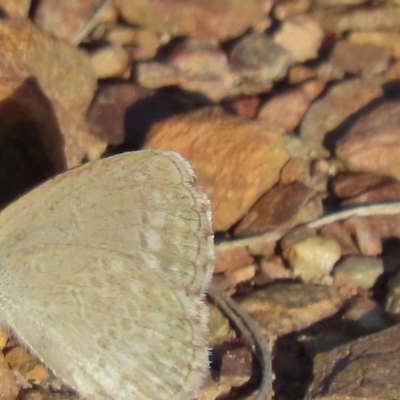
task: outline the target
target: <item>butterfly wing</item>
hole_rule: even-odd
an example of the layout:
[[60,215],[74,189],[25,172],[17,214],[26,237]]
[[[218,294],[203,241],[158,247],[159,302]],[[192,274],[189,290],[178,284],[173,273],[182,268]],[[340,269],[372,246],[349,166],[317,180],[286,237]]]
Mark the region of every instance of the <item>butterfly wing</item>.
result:
[[210,215],[207,199],[193,185],[193,173],[185,161],[174,153],[145,151],[115,156],[68,172],[39,187],[10,206],[0,215],[1,271],[0,293],[1,299],[0,316],[26,346],[49,366],[59,377],[85,397],[100,399],[187,399],[196,394],[207,364],[207,353],[205,349],[206,315],[201,297],[211,277],[212,243]]

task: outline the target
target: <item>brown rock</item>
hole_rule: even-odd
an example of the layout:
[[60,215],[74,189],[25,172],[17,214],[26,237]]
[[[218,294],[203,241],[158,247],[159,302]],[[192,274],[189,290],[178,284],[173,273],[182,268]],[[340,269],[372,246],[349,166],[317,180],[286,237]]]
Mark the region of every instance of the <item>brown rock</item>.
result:
[[230,385],[238,387],[242,385],[249,380],[252,373],[252,355],[249,349],[245,347],[240,347],[238,348],[233,348],[226,351],[222,357],[220,375],[220,379],[229,379]]
[[336,154],[351,170],[358,171],[370,171],[393,176],[398,180],[400,177],[400,160],[399,156],[400,146],[400,101],[384,101],[366,114],[360,117],[352,126],[338,143],[336,149]]
[[400,19],[400,7],[396,6],[391,7],[387,7],[383,5],[372,8],[355,8],[353,11],[342,7],[337,7],[317,8],[315,12],[312,14],[322,25],[326,30],[334,32],[340,36],[344,31],[390,31],[398,29],[398,22]]
[[398,62],[393,62],[393,63],[389,65],[388,69],[387,69],[385,74],[385,78],[389,80],[399,80],[400,78],[400,61],[396,61]]
[[236,246],[233,241],[228,241],[224,242],[215,244],[215,261],[214,272],[215,274],[235,269],[242,266],[252,263],[254,260],[248,250],[246,246]]
[[327,151],[321,144],[326,137],[327,133],[338,127],[344,120],[374,99],[380,97],[382,94],[381,86],[377,83],[360,79],[354,79],[336,85],[329,90],[323,99],[313,103],[306,114],[302,122],[300,129],[300,136],[309,150],[312,157],[324,157],[328,155]]
[[11,18],[19,18],[17,17],[27,18],[28,16],[31,5],[31,0],[0,0],[0,9],[2,9],[7,16]]
[[213,377],[209,375],[207,376],[199,394],[196,400],[209,400],[219,398],[226,398],[232,390],[234,390],[249,381],[252,374],[252,355],[249,349],[243,346],[239,347],[232,347],[225,346],[225,348],[219,348],[218,351],[212,354],[212,362],[221,366],[219,373],[218,379],[215,379],[215,373]]
[[328,396],[353,396],[358,399],[396,400],[400,391],[398,376],[398,366],[400,362],[400,354],[398,342],[400,331],[400,324],[396,326],[351,342],[329,351],[317,355],[314,360],[314,380],[307,394],[306,399],[328,398]]
[[[386,192],[385,188],[389,187],[388,194],[392,191],[390,190],[395,188],[399,182],[392,177],[384,176],[367,172],[349,172],[347,171],[338,173],[332,180],[332,188],[335,195],[340,198],[349,198],[357,196],[362,196],[364,194],[382,190],[381,187]],[[360,203],[367,202],[360,199]]]
[[214,229],[218,231],[225,231],[241,218],[255,202],[259,196],[274,185],[278,179],[280,170],[289,157],[282,146],[282,138],[279,133],[266,130],[261,121],[250,121],[226,114],[219,108],[209,107],[181,116],[174,117],[154,125],[150,131],[144,147],[170,149],[178,152],[190,162],[198,178],[198,182],[211,199]]
[[311,102],[313,100],[315,99],[323,92],[326,87],[327,83],[325,80],[319,79],[314,79],[303,83],[302,87],[301,87],[303,92]]
[[261,106],[258,115],[258,119],[268,120],[282,125],[285,130],[289,132],[292,131],[297,127],[309,106],[309,100],[302,90],[298,89],[285,92],[274,96]]
[[330,56],[330,61],[335,67],[340,69],[347,73],[357,74],[362,73],[370,75],[382,74],[388,67],[390,60],[390,51],[382,47],[369,44],[360,44],[352,43],[346,40],[343,40],[336,43]]
[[84,118],[93,96],[96,85],[96,79],[89,58],[85,53],[62,41],[57,41],[35,27],[27,20],[13,19],[15,20],[0,20],[0,78],[13,76],[22,79],[30,77],[35,77],[43,92],[52,103],[65,143],[65,151],[68,167],[78,166],[85,157],[91,159],[99,157],[105,148],[105,143],[89,135]]
[[272,338],[303,329],[312,324],[331,315],[335,314],[342,305],[343,301],[335,289],[327,286],[323,286],[294,283],[279,283],[272,285],[265,289],[256,291],[250,295],[238,300],[239,305],[250,314],[260,325],[263,332],[268,338]]
[[23,375],[25,379],[33,381],[38,383],[45,379],[49,378],[50,374],[44,367],[35,360],[21,347],[17,346],[12,349],[6,354],[5,359],[10,366],[19,370],[19,372]]
[[264,2],[260,0],[251,0],[244,2],[229,0],[216,1],[192,0],[186,1],[183,8],[181,3],[171,0],[139,0],[135,1],[127,0],[114,0],[115,4],[124,19],[133,24],[145,27],[158,33],[173,36],[183,36],[210,37],[222,39],[232,38],[240,35],[248,28],[259,21],[264,16]]
[[179,86],[186,90],[202,93],[211,99],[217,101],[228,95],[231,91],[236,78],[229,69],[228,60],[226,54],[218,47],[216,42],[212,40],[187,39],[174,47],[171,53],[166,60],[167,65],[177,69],[181,72]]
[[255,277],[253,281],[256,286],[262,286],[273,282],[278,280],[289,279],[291,278],[291,274],[289,270],[285,266],[282,258],[278,256],[273,255],[268,258],[263,257],[259,263],[259,273]]
[[288,75],[288,81],[291,85],[295,85],[309,80],[314,79],[317,77],[317,72],[315,69],[303,64],[297,64],[299,65],[294,65],[289,68]]
[[107,31],[104,40],[115,45],[123,46],[129,50],[129,53],[134,60],[142,60],[151,59],[155,57],[161,41],[155,33],[149,30],[134,28],[130,26],[116,24],[110,27]]
[[229,282],[230,286],[229,288],[232,289],[236,288],[239,284],[246,282],[247,282],[253,279],[256,273],[257,265],[255,264],[250,264],[248,265],[242,266],[237,268],[233,270],[227,271],[225,274],[226,280]]
[[19,391],[17,384],[13,375],[9,368],[8,364],[5,360],[2,352],[0,352],[0,398],[3,400],[14,400],[17,398]]
[[375,45],[386,49],[390,51],[391,57],[398,59],[400,58],[400,34],[396,32],[383,32],[376,31],[372,32],[351,32],[347,38],[351,43],[362,44],[367,45],[365,44]]
[[400,239],[400,215],[376,215],[364,217],[357,217],[355,216],[350,218],[344,222],[344,226],[352,233],[356,236],[358,245],[363,255],[370,256],[375,256],[382,253],[382,239],[396,238]]
[[99,87],[95,97],[87,114],[87,118],[90,128],[97,136],[102,138],[108,143],[115,145],[121,144],[125,139],[125,131],[135,131],[143,130],[135,117],[134,106],[135,103],[152,95],[153,91],[143,88],[138,85],[130,83],[102,83]]
[[296,182],[299,182],[306,186],[310,183],[310,162],[306,160],[299,158],[290,158],[289,160],[282,169],[281,172],[280,182],[283,184],[288,184]]
[[320,233],[325,236],[329,236],[334,238],[340,246],[342,256],[347,255],[356,255],[360,253],[360,252],[357,246],[354,242],[352,237],[349,231],[344,228],[342,224],[338,223],[333,223],[326,225],[321,229]]
[[57,2],[46,0],[40,0],[35,8],[34,21],[35,25],[61,39],[71,40],[85,25],[92,15],[97,7],[104,1],[102,0],[92,0],[86,1],[74,0],[70,0],[67,2]]
[[[192,74],[172,65],[156,61],[146,61],[138,62],[136,66],[136,78],[138,83],[146,88],[156,89],[168,86],[177,86],[187,91],[198,92],[202,95],[214,101],[218,101],[231,94],[234,95],[240,92],[237,88],[233,88],[233,76],[228,70],[226,65],[224,65],[225,59],[225,55],[218,51],[209,51],[206,55],[203,51],[203,64],[207,62],[211,68],[214,62],[219,68],[211,73],[200,71],[196,74]],[[196,64],[196,59],[201,58],[201,54],[191,54],[186,57],[191,63]]]
[[223,102],[224,107],[232,110],[239,116],[250,119],[255,119],[260,102],[260,98],[257,96],[240,96],[232,99],[228,99]]
[[259,199],[240,222],[234,231],[234,236],[243,236],[255,234],[271,230],[285,230],[301,223],[307,222],[316,218],[322,214],[322,205],[321,200],[315,191],[305,186],[299,182],[295,182],[290,184],[279,184],[268,191]]
[[308,15],[297,15],[284,20],[281,27],[275,35],[274,37],[274,41],[287,51],[296,62],[303,62],[307,60],[316,58],[324,36],[323,30],[322,29],[318,22]]

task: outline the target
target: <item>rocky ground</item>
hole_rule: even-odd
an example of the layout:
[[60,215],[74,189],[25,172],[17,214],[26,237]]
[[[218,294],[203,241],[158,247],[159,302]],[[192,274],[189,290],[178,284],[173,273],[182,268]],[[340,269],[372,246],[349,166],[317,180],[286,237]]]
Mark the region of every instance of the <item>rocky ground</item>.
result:
[[[217,0],[134,0],[53,2],[45,0],[0,1],[4,17],[0,23],[0,202],[2,206],[48,177],[102,156],[128,150],[161,148],[175,150],[191,162],[199,183],[211,200],[216,247],[216,262],[213,285],[230,294],[258,323],[272,352],[273,390],[269,397],[277,400],[326,399],[374,399],[389,400],[400,399],[400,324],[400,181],[400,2],[375,2],[360,0]],[[197,400],[252,398],[258,393],[250,378],[260,372],[254,356],[220,311],[211,305],[211,371]],[[49,373],[4,335],[0,342],[6,356],[0,369],[0,399],[14,400],[19,389],[23,387],[22,399],[67,399],[69,395],[43,389]]]

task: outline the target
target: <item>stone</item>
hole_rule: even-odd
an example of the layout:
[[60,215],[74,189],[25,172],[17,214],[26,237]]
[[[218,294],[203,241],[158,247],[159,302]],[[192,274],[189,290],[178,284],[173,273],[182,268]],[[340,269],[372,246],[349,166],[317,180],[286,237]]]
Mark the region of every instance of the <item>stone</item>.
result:
[[83,159],[96,159],[104,152],[106,144],[98,138],[91,136],[85,122],[85,114],[90,104],[97,84],[93,69],[88,55],[65,42],[55,40],[47,34],[35,27],[28,20],[16,19],[4,20],[0,21],[0,78],[8,78],[12,76],[21,79],[35,78],[42,91],[50,99],[63,138],[67,165],[70,168],[81,164]]
[[[342,82],[332,87],[323,98],[314,102],[308,110],[304,117],[300,127],[300,136],[307,147],[312,157],[326,157],[329,153],[322,143],[327,140],[327,134],[337,128],[345,120],[361,108],[365,106],[373,100],[381,96],[383,92],[381,86],[376,82],[356,78],[348,81]],[[333,150],[330,142],[329,147]]]
[[318,56],[318,52],[325,34],[318,22],[308,15],[297,15],[284,20],[280,28],[274,36],[274,41],[286,50],[296,62],[303,62],[307,60],[314,59]]
[[264,0],[249,0],[245,2],[240,2],[232,0],[213,1],[195,0],[189,0],[185,2],[185,7],[173,0],[115,0],[114,2],[123,19],[132,24],[141,26],[161,34],[174,37],[179,36],[210,37],[225,40],[239,36],[251,26],[261,20],[264,14]]
[[265,232],[269,230],[286,230],[296,225],[315,219],[322,214],[323,209],[321,200],[316,192],[299,182],[295,182],[288,184],[278,184],[264,194],[254,205],[234,229],[234,236],[245,236]]
[[400,353],[398,343],[398,339],[400,332],[400,325],[396,325],[380,332],[366,336],[323,353],[317,354],[314,360],[313,382],[310,387],[305,398],[308,400],[318,398],[331,398],[328,396],[346,396],[346,398],[369,399],[396,399],[400,390],[398,376],[398,366],[400,362]]
[[330,62],[337,68],[347,73],[354,74],[376,75],[381,74],[386,70],[390,62],[390,50],[385,48],[370,44],[359,44],[350,42],[346,40],[336,42],[330,56]]
[[351,255],[344,258],[337,263],[333,272],[333,278],[334,276],[333,284],[338,287],[343,286],[350,285],[357,288],[368,290],[372,288],[378,279],[384,272],[383,263],[380,259],[373,257],[367,257],[359,255]]
[[[289,53],[265,34],[261,33],[253,33],[242,38],[235,44],[230,52],[229,58],[231,70],[239,75],[242,81],[243,86],[249,85],[250,87],[254,87],[254,93],[259,93],[268,90],[272,81],[275,81],[281,78],[286,74],[289,67],[293,61]],[[248,92],[244,88],[243,92]]]
[[400,102],[395,100],[387,100],[381,102],[368,112],[358,118],[339,141],[336,147],[336,153],[338,158],[352,171],[368,171],[392,176],[398,180],[400,177],[400,157],[399,159],[400,145],[399,133],[400,131]]
[[[87,114],[87,120],[91,131],[108,143],[115,146],[122,144],[126,138],[126,133],[135,130],[139,132],[144,136],[148,129],[149,122],[146,124],[140,123],[144,113],[140,111],[135,111],[141,100],[147,99],[155,93],[152,90],[144,88],[134,83],[101,83],[99,86],[95,96]],[[152,113],[149,112],[146,116]]]
[[173,117],[153,125],[146,139],[145,148],[157,148],[174,150],[179,153],[190,162],[198,178],[198,183],[208,195],[211,201],[213,216],[213,226],[215,231],[224,231],[228,229],[243,216],[262,194],[274,185],[279,178],[279,172],[289,157],[283,147],[282,137],[280,133],[268,130],[264,127],[262,121],[251,121],[227,114],[217,107],[207,107],[181,116]]
[[264,289],[255,291],[245,297],[236,299],[241,307],[250,314],[250,316],[256,320],[260,326],[262,331],[270,341],[279,336],[304,329],[320,320],[332,315],[336,313],[342,305],[344,300],[339,295],[335,289],[327,286],[322,286],[289,282],[273,284]]
[[90,53],[92,64],[97,78],[100,79],[124,77],[130,74],[130,57],[126,50],[120,46],[114,45],[106,45],[108,46],[103,46]]
[[281,124],[286,131],[291,132],[298,126],[309,106],[310,102],[308,98],[301,89],[297,89],[278,94],[272,97],[263,104],[260,107],[257,118],[270,121]]
[[307,283],[311,282],[316,283],[330,283],[331,279],[329,275],[341,255],[341,250],[339,245],[334,238],[317,234],[313,234],[311,230],[299,228],[291,231],[283,237],[281,241],[282,255],[293,270],[294,275],[300,277],[303,281]]

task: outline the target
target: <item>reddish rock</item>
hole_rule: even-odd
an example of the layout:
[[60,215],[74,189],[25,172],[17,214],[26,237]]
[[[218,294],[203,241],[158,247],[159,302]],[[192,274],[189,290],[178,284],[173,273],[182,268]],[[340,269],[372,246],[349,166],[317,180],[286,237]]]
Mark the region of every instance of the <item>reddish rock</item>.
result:
[[335,195],[340,198],[349,198],[361,195],[364,193],[373,192],[382,188],[398,183],[398,181],[391,177],[367,172],[351,172],[348,171],[344,172],[339,172],[331,181],[333,191]]
[[322,144],[328,133],[336,128],[346,119],[358,110],[383,94],[381,86],[377,83],[361,79],[355,79],[343,82],[332,87],[322,99],[317,101],[312,104],[302,121],[300,129],[300,136],[309,150],[312,157],[325,157],[329,154]]
[[342,224],[338,223],[330,223],[332,224],[325,225],[320,231],[321,234],[325,236],[333,237],[340,246],[342,256],[347,255],[356,255],[360,253],[360,252],[349,231],[344,228]]
[[398,338],[400,334],[400,324],[377,333],[366,336],[333,349],[317,354],[314,360],[313,382],[308,391],[306,399],[324,398],[335,399],[397,399],[400,388],[398,377],[398,366],[400,362],[400,349],[398,343]]
[[134,107],[135,103],[152,95],[154,91],[144,88],[132,83],[102,83],[99,87],[95,97],[87,114],[87,118],[90,128],[97,136],[102,138],[108,143],[115,145],[120,145],[125,139],[125,132],[135,130],[138,132],[144,129],[135,117]]
[[228,39],[238,36],[251,26],[263,18],[264,14],[264,0],[249,0],[245,2],[230,0],[214,1],[206,0],[186,0],[183,8],[179,1],[173,0],[114,0],[115,4],[124,19],[129,22],[149,29],[161,34],[167,34],[171,36],[211,37],[221,39]]
[[252,373],[252,354],[247,347],[241,347],[237,348],[233,348],[225,352],[221,360],[220,379],[229,379],[231,386],[235,386],[237,387],[243,384],[248,381]]
[[8,78],[12,76],[21,79],[33,77],[37,79],[38,85],[51,102],[65,143],[65,151],[68,167],[78,166],[84,158],[92,159],[100,156],[105,148],[106,144],[97,138],[90,136],[85,121],[85,114],[91,102],[97,83],[89,57],[83,52],[63,41],[56,41],[47,34],[34,27],[28,20],[13,19],[0,21],[0,77]]
[[258,119],[265,119],[282,125],[286,131],[292,131],[297,127],[309,106],[309,100],[301,89],[297,89],[278,94],[274,96],[262,105],[261,106],[258,115]]
[[223,102],[224,107],[229,109],[233,109],[237,115],[245,118],[252,119],[256,117],[257,112],[260,102],[260,98],[257,96],[240,96]]
[[288,155],[284,149],[281,135],[277,132],[267,130],[261,121],[251,121],[227,114],[217,107],[208,107],[188,114],[171,118],[153,125],[146,140],[144,148],[160,148],[173,150],[178,152],[190,162],[198,178],[198,183],[210,197],[213,215],[213,228],[218,231],[224,231],[228,229],[244,215],[260,196],[277,182],[281,168],[288,159]]
[[296,182],[300,182],[306,186],[310,183],[310,162],[306,160],[299,158],[290,158],[289,160],[282,169],[281,172],[280,182],[283,184],[288,184]]
[[309,101],[313,101],[315,99],[323,92],[326,87],[327,83],[325,80],[319,79],[314,79],[316,80],[311,80],[306,82],[302,84],[301,88],[303,92],[307,97]]
[[364,115],[359,117],[338,143],[336,149],[336,154],[351,170],[358,171],[370,171],[392,176],[399,180],[400,176],[400,102],[396,101],[384,101],[373,109]]
[[362,73],[369,75],[374,75],[383,73],[388,67],[390,60],[390,50],[374,45],[352,43],[345,40],[343,40],[336,43],[330,56],[330,62],[336,67],[347,73],[357,74]]
[[344,222],[344,226],[352,233],[356,236],[357,242],[362,254],[368,256],[375,256],[382,253],[382,240],[395,238],[400,239],[400,214],[394,215],[376,215],[361,217],[353,216]]
[[240,222],[234,231],[234,236],[243,236],[255,234],[271,230],[286,230],[298,224],[313,220],[322,214],[322,202],[315,192],[297,181],[291,184],[279,184],[268,191],[259,199]]

